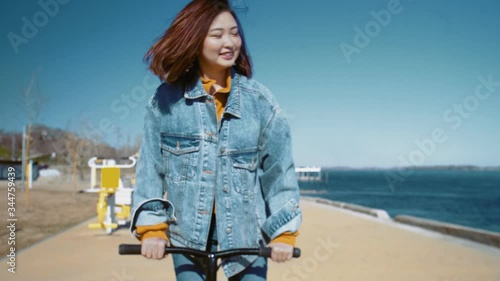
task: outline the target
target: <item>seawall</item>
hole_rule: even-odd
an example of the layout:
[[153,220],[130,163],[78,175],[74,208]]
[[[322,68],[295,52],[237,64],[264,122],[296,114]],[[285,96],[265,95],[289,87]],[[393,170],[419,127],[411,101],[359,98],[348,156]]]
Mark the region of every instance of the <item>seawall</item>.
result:
[[359,205],[319,198],[302,196],[300,197],[309,201],[313,201],[317,203],[329,205],[348,210],[372,216],[373,217],[386,220],[391,220],[398,223],[414,226],[452,236],[461,238],[476,242],[495,247],[500,248],[500,233],[493,232],[444,222],[410,216],[404,215],[397,215],[393,220],[385,210],[371,208]]

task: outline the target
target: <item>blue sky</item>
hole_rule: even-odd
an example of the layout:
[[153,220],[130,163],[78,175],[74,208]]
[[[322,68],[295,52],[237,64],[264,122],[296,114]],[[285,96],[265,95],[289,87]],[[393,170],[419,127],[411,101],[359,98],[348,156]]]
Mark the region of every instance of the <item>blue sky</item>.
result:
[[[467,164],[485,166],[500,165],[500,22],[498,1],[428,0],[289,1],[237,0],[232,2],[236,8],[245,7],[239,13],[254,66],[255,78],[272,90],[288,117],[293,136],[294,156],[297,165],[347,166],[356,167],[391,167],[411,165],[456,165]],[[44,0],[40,1],[0,1],[1,62],[0,95],[1,128],[7,131],[20,131],[27,120],[22,94],[35,72],[39,91],[46,99],[36,121],[54,127],[72,130],[84,134],[91,127],[98,131],[104,140],[114,145],[121,144],[141,133],[143,108],[159,83],[147,70],[142,60],[144,54],[157,37],[166,29],[175,15],[189,1],[111,1]],[[117,138],[116,127],[121,133],[121,139]]]

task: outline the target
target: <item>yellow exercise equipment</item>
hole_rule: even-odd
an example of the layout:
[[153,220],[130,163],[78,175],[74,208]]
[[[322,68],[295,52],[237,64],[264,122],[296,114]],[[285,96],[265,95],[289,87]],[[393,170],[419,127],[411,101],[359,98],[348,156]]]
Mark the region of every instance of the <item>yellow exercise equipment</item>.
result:
[[[94,157],[87,162],[91,170],[91,188],[83,191],[99,193],[99,198],[96,205],[98,223],[92,223],[87,226],[91,229],[105,229],[106,233],[110,234],[121,225],[126,224],[130,219],[130,213],[132,202],[132,197],[133,187],[125,187],[122,182],[120,175],[120,169],[125,168],[131,168],[135,166],[137,158],[133,157],[126,158],[131,163],[123,164],[116,164],[116,161],[112,159],[105,159]],[[100,185],[97,189],[95,184],[97,175],[97,169],[101,169],[100,178]],[[132,178],[132,182],[136,181]]]

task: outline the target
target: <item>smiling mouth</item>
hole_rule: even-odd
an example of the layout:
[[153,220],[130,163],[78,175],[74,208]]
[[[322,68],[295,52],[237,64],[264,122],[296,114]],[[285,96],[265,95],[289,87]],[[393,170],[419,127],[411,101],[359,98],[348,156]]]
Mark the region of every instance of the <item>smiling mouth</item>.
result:
[[234,52],[224,52],[226,53],[221,53],[220,56],[226,59],[230,59],[233,58],[234,54]]

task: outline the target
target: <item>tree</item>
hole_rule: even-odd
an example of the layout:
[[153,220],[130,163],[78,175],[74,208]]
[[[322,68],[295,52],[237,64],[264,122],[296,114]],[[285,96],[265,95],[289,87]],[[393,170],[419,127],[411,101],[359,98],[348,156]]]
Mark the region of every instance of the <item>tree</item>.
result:
[[[26,106],[27,112],[28,121],[26,137],[26,148],[25,163],[28,163],[30,156],[31,129],[33,123],[38,119],[41,109],[41,108],[45,101],[45,99],[36,81],[36,71],[32,77],[29,84],[27,89],[23,92],[24,101]],[[26,188],[26,183],[23,177],[23,187],[26,193],[26,206],[29,211],[29,188]],[[30,170],[30,178],[32,172]],[[27,169],[24,166],[23,169]]]

